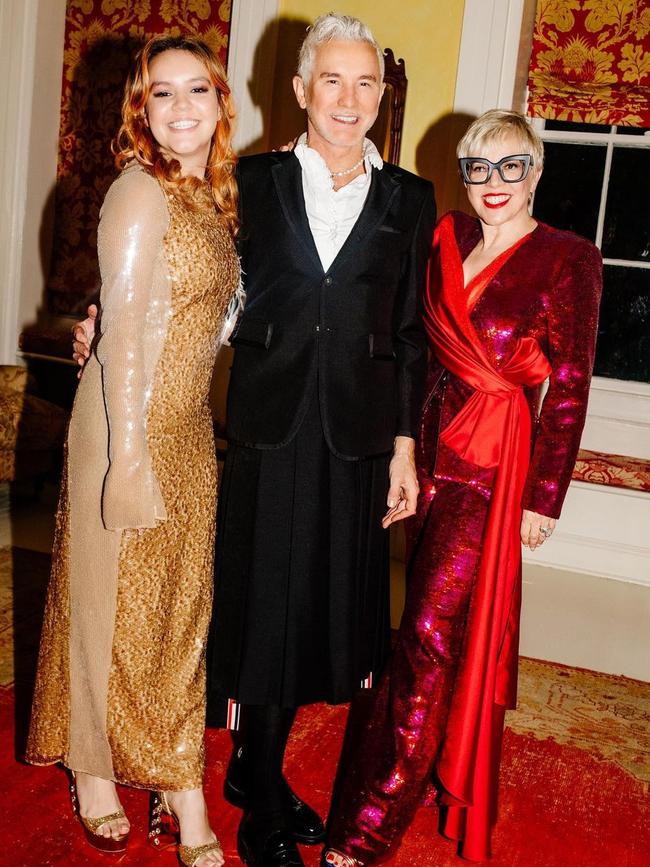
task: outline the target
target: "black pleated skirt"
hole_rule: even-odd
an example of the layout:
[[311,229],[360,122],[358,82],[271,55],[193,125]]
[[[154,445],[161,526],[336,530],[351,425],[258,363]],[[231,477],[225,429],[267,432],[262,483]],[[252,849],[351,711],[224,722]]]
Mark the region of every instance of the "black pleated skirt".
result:
[[226,458],[219,501],[214,606],[208,646],[208,724],[221,726],[234,722],[232,708],[240,704],[296,706],[317,701],[347,702],[360,687],[372,685],[385,661],[390,640],[388,532],[380,527],[387,499],[389,455],[354,461],[339,460],[328,448],[323,431],[318,402],[315,396],[295,437],[283,448],[266,450],[230,445]]

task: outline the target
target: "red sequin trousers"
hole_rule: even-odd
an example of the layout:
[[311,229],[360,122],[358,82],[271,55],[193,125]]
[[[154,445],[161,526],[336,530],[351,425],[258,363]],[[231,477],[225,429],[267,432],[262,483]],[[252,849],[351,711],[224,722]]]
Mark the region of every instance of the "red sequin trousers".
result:
[[489,486],[436,479],[437,491],[433,494],[433,480],[421,477],[421,512],[424,516],[409,574],[406,603],[394,651],[374,701],[369,723],[345,770],[345,782],[330,835],[330,845],[370,865],[393,855],[426,793],[444,735],[455,677],[462,652],[469,603],[476,578],[482,537],[489,504]]

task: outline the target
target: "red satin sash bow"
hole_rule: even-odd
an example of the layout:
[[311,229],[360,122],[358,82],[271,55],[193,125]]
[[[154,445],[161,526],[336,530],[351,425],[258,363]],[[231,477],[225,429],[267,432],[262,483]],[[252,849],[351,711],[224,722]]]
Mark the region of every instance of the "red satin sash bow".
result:
[[[444,833],[462,842],[462,854],[478,861],[490,856],[490,827],[494,820],[500,749],[505,708],[515,706],[519,615],[521,592],[521,548],[519,535],[522,496],[530,457],[531,419],[522,386],[542,383],[552,369],[534,338],[521,338],[511,358],[498,371],[490,364],[471,322],[469,307],[470,287],[465,287],[462,263],[455,236],[452,214],[442,220],[434,237],[434,252],[425,302],[425,325],[437,359],[452,373],[476,389],[471,397],[441,434],[440,440],[466,461],[496,470],[475,590],[470,607],[464,648],[450,709],[445,738],[437,770],[446,791],[443,800],[449,806]],[[470,291],[474,303],[507,259],[525,241],[524,237],[477,276],[480,283]]]

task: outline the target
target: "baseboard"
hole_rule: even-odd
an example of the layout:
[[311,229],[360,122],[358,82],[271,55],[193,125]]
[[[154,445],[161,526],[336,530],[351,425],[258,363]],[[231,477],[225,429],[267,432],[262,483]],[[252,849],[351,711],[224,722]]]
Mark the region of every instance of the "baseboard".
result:
[[608,453],[644,458],[650,458],[650,384],[641,382],[625,381],[600,377],[594,377],[591,385],[587,417],[581,444],[582,448]]
[[570,486],[560,520],[552,537],[533,553],[524,549],[524,562],[537,565],[572,571],[608,579],[635,583],[650,587],[650,493],[573,481]]
[[526,563],[523,574],[523,596],[520,653],[525,656],[616,675],[622,675],[644,681],[650,681],[650,655],[648,647],[648,624],[650,620],[650,586]]

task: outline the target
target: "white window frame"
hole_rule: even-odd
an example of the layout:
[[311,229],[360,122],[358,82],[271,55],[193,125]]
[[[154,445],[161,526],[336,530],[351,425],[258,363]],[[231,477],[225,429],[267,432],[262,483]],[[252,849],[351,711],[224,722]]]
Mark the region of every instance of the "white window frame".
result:
[[[650,458],[650,383],[632,380],[622,380],[610,377],[593,376],[588,415],[581,444],[583,448],[606,453],[625,454],[643,458]],[[547,130],[543,119],[535,118],[532,122],[544,142],[606,146],[605,164],[599,206],[595,243],[601,250],[614,146],[640,149],[650,149],[650,134],[634,135],[616,132],[617,127],[613,124],[607,132],[560,130]],[[634,268],[650,273],[650,261],[603,257],[603,263],[607,266]]]
[[[543,119],[535,118],[532,122],[543,141],[573,144],[606,146],[605,165],[600,199],[595,244],[601,249],[611,168],[614,147],[624,147],[638,149],[650,149],[650,136],[647,132],[644,136],[621,133],[617,133],[617,126],[611,126],[609,132],[591,132],[564,130],[547,130]],[[650,261],[604,258],[603,263],[608,265],[637,268],[650,270]]]

